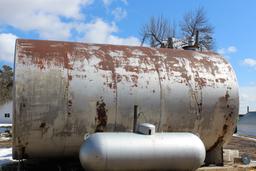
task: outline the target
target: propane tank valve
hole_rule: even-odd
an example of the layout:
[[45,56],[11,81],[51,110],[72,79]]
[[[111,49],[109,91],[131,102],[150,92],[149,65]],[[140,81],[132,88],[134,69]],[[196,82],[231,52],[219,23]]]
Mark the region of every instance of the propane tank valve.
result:
[[146,135],[151,135],[155,134],[155,125],[148,123],[142,123],[138,125],[137,128],[137,133],[143,134]]

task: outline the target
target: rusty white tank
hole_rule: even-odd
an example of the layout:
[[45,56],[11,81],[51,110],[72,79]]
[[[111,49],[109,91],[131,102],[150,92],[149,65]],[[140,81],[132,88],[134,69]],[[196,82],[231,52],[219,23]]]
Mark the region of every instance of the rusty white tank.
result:
[[14,87],[13,150],[13,158],[68,157],[78,157],[79,149],[83,141],[84,134],[91,134],[97,132],[132,132],[134,125],[134,105],[138,106],[138,114],[137,123],[147,122],[156,125],[156,132],[192,132],[200,137],[208,151],[225,142],[230,138],[235,127],[239,103],[238,87],[236,76],[230,64],[222,57],[216,53],[208,52],[189,51],[172,49],[159,49],[142,47],[119,46],[65,42],[29,40],[19,39],[16,42]]

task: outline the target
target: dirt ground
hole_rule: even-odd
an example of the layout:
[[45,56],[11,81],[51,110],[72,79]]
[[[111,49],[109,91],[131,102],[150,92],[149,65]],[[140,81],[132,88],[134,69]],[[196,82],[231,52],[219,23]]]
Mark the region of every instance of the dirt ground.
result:
[[230,139],[232,140],[226,145],[224,145],[224,148],[227,149],[235,149],[239,150],[239,152],[240,156],[244,154],[246,154],[250,156],[252,160],[256,160],[256,137],[246,137],[234,136]]
[[12,147],[12,139],[10,134],[8,133],[0,133],[0,148],[7,148]]
[[[9,141],[0,141],[0,148],[6,148],[12,147],[12,143],[11,140],[7,140]],[[0,149],[0,150],[1,150],[2,149]]]

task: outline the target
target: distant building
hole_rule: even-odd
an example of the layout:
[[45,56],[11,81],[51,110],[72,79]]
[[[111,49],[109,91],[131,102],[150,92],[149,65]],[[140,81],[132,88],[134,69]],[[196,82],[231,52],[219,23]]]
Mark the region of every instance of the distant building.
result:
[[254,136],[256,136],[256,111],[249,111],[249,108],[247,108],[247,114],[246,114],[241,117],[239,117],[239,120],[237,124],[237,133],[241,135]]
[[2,105],[0,105],[0,124],[11,124],[12,122],[12,118],[13,106],[13,102],[11,101],[8,102]]

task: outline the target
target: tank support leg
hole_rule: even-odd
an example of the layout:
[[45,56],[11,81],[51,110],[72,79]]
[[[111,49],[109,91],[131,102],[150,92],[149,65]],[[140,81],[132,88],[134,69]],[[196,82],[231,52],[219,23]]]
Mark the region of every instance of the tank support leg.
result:
[[220,143],[213,148],[207,151],[206,154],[205,165],[207,165],[207,166],[212,164],[218,166],[223,166],[223,143]]

